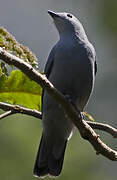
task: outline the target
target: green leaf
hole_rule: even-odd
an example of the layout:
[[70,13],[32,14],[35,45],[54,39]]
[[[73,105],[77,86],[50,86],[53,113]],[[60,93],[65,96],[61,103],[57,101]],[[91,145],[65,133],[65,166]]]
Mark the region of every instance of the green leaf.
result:
[[0,101],[5,102],[7,102],[13,104],[17,104],[30,108],[40,110],[41,108],[41,98],[42,90],[41,86],[40,86],[35,82],[31,80],[24,74],[19,70],[15,70],[11,72],[10,76],[7,76],[0,74]]
[[87,112],[82,112],[83,115],[93,122],[95,122],[95,119]]
[[30,48],[24,46],[16,41],[16,39],[4,28],[0,26],[0,47],[2,47],[10,53],[20,58],[29,63],[34,67],[38,66],[37,65],[37,61],[38,63],[36,56],[31,52],[32,51],[28,49]]

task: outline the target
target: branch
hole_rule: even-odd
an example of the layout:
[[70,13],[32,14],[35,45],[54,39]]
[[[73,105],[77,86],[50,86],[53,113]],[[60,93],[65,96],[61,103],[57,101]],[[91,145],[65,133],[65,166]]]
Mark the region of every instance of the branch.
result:
[[80,112],[76,111],[75,109],[70,102],[69,103],[62,94],[55,88],[54,87],[45,76],[36,71],[33,67],[19,58],[12,55],[6,51],[4,49],[0,48],[0,59],[2,59],[2,60],[10,65],[14,65],[15,66],[28,76],[29,78],[33,80],[39,84],[47,91],[49,95],[55,99],[59,104],[61,104],[65,112],[75,125],[78,129],[82,137],[90,142],[94,148],[96,150],[97,154],[101,154],[111,160],[117,161],[117,152],[108,147],[105,143],[103,143],[99,137],[94,131],[86,122],[84,119],[83,121],[80,115]]
[[0,115],[0,120],[14,113],[12,113],[12,110],[11,110],[9,111],[8,111]]
[[86,121],[93,129],[101,130],[106,132],[110,134],[115,138],[117,138],[117,129],[107,124],[100,123],[96,122]]
[[14,114],[19,113],[28,115],[41,119],[42,117],[41,112],[37,111],[38,110],[33,110],[28,108],[22,107],[18,105],[13,105],[6,103],[0,102],[0,108],[5,111],[7,111],[6,114],[4,113],[0,115],[0,119],[1,119],[12,114]]
[[[6,103],[0,102],[0,109],[5,110],[3,111],[8,111],[0,115],[0,119],[4,118],[10,115],[18,113],[24,114],[35,117],[39,119],[42,119],[42,113],[36,110],[34,110],[27,108],[17,105],[13,105]],[[101,130],[106,132],[113,136],[115,138],[117,138],[117,129],[107,124],[100,123],[96,122],[86,121],[93,129]]]

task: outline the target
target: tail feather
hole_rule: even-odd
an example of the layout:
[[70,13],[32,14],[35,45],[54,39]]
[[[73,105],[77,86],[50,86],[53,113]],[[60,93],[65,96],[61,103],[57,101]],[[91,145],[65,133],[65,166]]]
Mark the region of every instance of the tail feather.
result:
[[54,176],[58,176],[61,172],[64,158],[64,155],[66,147],[66,142],[65,142],[63,151],[60,157],[57,159],[56,158],[52,153],[50,154],[48,162],[49,172],[50,175]]
[[[39,148],[39,150],[37,154],[36,160],[33,173],[34,173],[35,176],[42,177],[47,176],[45,175],[57,176],[61,173],[64,157],[64,155],[66,147],[66,142],[68,141],[63,141],[62,145],[61,149],[62,148],[61,154],[56,156],[55,154],[55,150],[53,152],[53,148],[54,150],[55,148],[55,144],[52,145],[48,147],[45,140],[43,136],[42,137]],[[56,150],[57,152],[57,149]]]
[[47,150],[46,145],[43,141],[43,134],[40,142],[40,144],[39,149],[37,155],[34,167],[34,171],[33,172],[34,176],[42,177],[47,175],[48,174],[48,170],[47,155]]

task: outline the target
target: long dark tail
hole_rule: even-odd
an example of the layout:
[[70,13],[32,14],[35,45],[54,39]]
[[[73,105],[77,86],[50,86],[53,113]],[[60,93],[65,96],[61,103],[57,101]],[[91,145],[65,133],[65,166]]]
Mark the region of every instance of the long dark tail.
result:
[[55,142],[57,143],[48,146],[45,139],[44,138],[43,134],[42,136],[39,148],[37,155],[36,161],[35,163],[34,170],[33,172],[35,176],[39,177],[43,177],[47,175],[53,176],[57,176],[61,173],[64,157],[65,150],[66,148],[66,144],[67,140],[65,141],[63,141],[59,143]]

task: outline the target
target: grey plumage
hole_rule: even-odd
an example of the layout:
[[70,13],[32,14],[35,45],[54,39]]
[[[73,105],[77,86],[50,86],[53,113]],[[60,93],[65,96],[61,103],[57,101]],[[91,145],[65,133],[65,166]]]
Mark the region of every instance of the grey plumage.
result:
[[[59,13],[48,11],[53,19],[59,33],[60,39],[51,51],[45,68],[45,74],[47,77],[59,91],[65,95],[69,95],[73,103],[77,106],[78,110],[83,111],[83,110],[87,103],[93,88],[94,84],[95,76],[97,69],[96,60],[96,56],[95,51],[91,43],[89,42],[82,25],[77,18],[75,18],[72,14],[66,13]],[[72,121],[67,117],[65,115],[62,108],[54,99],[50,97],[46,91],[43,91],[42,104],[42,115],[43,133],[40,145],[35,164],[34,171],[34,175],[39,177],[43,177],[46,175],[57,176],[60,174],[62,167],[66,145],[68,139],[74,128]]]

